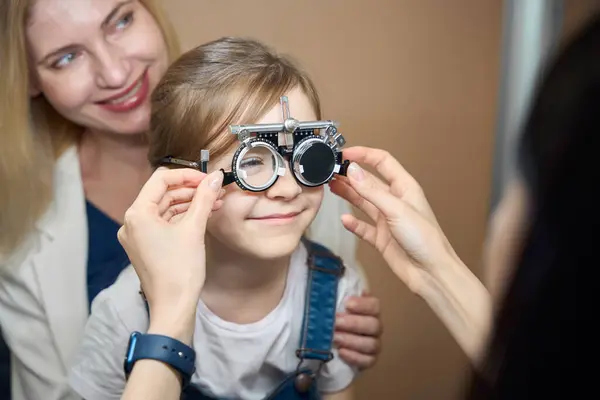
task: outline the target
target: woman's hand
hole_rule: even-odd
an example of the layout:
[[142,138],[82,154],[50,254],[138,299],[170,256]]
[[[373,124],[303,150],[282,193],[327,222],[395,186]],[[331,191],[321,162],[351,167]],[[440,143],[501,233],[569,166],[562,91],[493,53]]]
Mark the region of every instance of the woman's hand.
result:
[[[138,275],[150,309],[150,326],[147,333],[164,335],[177,339],[189,345],[192,340],[195,323],[195,312],[205,277],[205,250],[204,241],[206,224],[212,210],[219,209],[223,174],[219,171],[207,175],[191,169],[170,169],[158,168],[144,186],[135,201],[125,214],[125,221],[118,233],[119,240],[125,249]],[[154,359],[144,359],[136,362],[126,386],[122,399],[170,398],[177,399],[181,396],[181,377],[168,365]],[[149,386],[148,381],[154,382]]]
[[338,347],[340,357],[350,364],[362,369],[366,369],[372,367],[376,362],[381,347],[380,342],[380,337],[382,333],[382,325],[380,319],[380,303],[378,298],[365,293],[361,296],[355,296],[348,299],[345,304],[346,312],[337,314],[336,321],[336,329],[334,337],[334,343]]
[[[361,210],[370,218],[371,222],[362,221],[352,215],[343,215],[342,222],[347,229],[376,248],[393,271],[410,289],[424,299],[447,327],[470,358],[476,362],[485,343],[491,322],[492,311],[490,294],[455,253],[439,225],[419,185],[387,151],[364,147],[355,147],[344,150],[344,157],[353,162],[348,169],[347,178],[342,177],[331,182],[331,190]],[[374,168],[382,176],[381,180],[359,167],[357,163],[363,163]]]
[[[126,251],[139,277],[144,294],[149,304],[151,317],[151,330],[155,328],[187,342],[191,340],[195,310],[205,278],[205,250],[204,239],[207,220],[212,209],[218,208],[223,176],[220,171],[207,175],[191,169],[174,169],[158,168],[144,186],[136,199],[125,215],[125,221],[118,233],[119,240]],[[183,212],[180,204],[187,203]],[[173,329],[173,332],[165,332],[165,329]]]
[[[441,229],[429,204],[421,188],[412,176],[386,151],[364,147],[354,147],[344,150],[344,157],[353,162],[348,169],[348,178],[338,178],[330,183],[331,190],[361,210],[370,218],[371,222],[362,221],[351,215],[344,215],[342,220],[344,227],[372,245],[380,252],[395,274],[415,293],[419,293],[428,275],[433,274],[443,266],[458,259]],[[363,169],[356,163],[363,163],[372,167],[383,177],[384,182]]]

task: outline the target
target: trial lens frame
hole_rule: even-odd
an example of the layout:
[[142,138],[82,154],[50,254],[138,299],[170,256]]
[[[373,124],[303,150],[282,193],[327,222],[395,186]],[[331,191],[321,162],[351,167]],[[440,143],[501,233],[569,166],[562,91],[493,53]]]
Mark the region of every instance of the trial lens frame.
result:
[[[340,124],[333,120],[313,121],[300,121],[290,116],[288,96],[281,96],[280,102],[282,109],[283,123],[229,125],[230,133],[236,135],[241,144],[246,144],[254,139],[265,139],[271,142],[277,135],[277,150],[280,155],[291,155],[294,151],[294,135],[309,137],[313,136],[319,138],[330,147],[334,154],[337,164],[332,173],[337,173],[345,176],[350,162],[342,160],[341,148],[346,144],[344,137],[337,129]],[[199,162],[189,161],[168,156],[160,160],[160,164],[174,164],[196,169],[206,174],[210,157],[208,150],[201,150]],[[250,190],[244,184],[240,183],[235,171],[235,165],[232,165],[232,171],[227,172],[221,169],[224,175],[223,186],[236,182],[243,190]],[[325,135],[313,133],[316,131],[325,129]]]
[[[178,165],[198,170],[204,173],[208,173],[209,151],[207,150],[201,150],[200,155],[200,162],[186,160],[172,157],[173,156],[167,156],[163,158],[159,161],[159,165],[172,164]],[[223,187],[235,181],[235,179],[232,172],[226,172],[222,168],[221,171],[224,175],[223,183],[222,185]]]
[[286,154],[293,152],[294,142],[294,133],[299,132],[313,132],[317,130],[325,129],[326,141],[333,149],[340,149],[344,146],[346,142],[342,134],[338,132],[337,128],[340,124],[332,120],[320,121],[300,121],[290,116],[288,97],[283,95],[280,100],[283,116],[283,122],[279,123],[240,125],[230,125],[230,133],[237,135],[239,141],[243,142],[254,136],[261,137],[277,135],[278,140],[277,144],[279,148],[283,148]]

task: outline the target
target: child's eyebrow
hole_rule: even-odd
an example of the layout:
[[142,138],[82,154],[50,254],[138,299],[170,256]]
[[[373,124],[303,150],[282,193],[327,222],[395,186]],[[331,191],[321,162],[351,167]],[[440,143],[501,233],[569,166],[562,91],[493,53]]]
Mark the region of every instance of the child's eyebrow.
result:
[[221,164],[225,163],[228,165],[230,165],[236,152],[237,148],[236,149],[225,153],[219,156],[218,158],[211,162],[208,164],[213,163]]
[[220,158],[220,160],[222,160],[227,159],[225,160],[231,161],[232,159],[235,155],[235,151],[231,151],[231,152],[224,153]]

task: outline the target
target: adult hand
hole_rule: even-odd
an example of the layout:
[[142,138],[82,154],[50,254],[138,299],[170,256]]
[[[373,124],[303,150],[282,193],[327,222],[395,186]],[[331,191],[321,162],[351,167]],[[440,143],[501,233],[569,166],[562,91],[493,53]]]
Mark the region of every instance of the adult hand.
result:
[[[344,156],[352,162],[346,178],[339,178],[331,182],[331,190],[364,212],[373,222],[362,221],[352,215],[342,215],[342,222],[347,229],[376,248],[395,274],[415,293],[421,296],[433,309],[469,357],[476,363],[479,358],[491,325],[492,303],[488,291],[455,253],[439,225],[419,185],[387,151],[364,147],[353,147],[344,151]],[[384,179],[379,179],[361,168],[357,163],[363,163],[374,168]]]
[[[206,224],[211,210],[220,207],[220,196],[223,176],[220,170],[208,175],[191,169],[174,169],[158,168],[144,186],[133,204],[126,212],[124,224],[118,232],[118,238],[126,251],[139,277],[144,294],[149,302],[151,327],[159,327],[163,334],[167,333],[189,342],[193,333],[193,321],[196,307],[205,278],[205,247],[204,243]],[[173,329],[173,332],[165,332],[164,329]]]
[[[348,201],[367,215],[373,222],[362,221],[352,215],[343,215],[342,222],[347,229],[372,245],[380,252],[395,274],[415,293],[420,293],[424,285],[442,266],[459,261],[438,223],[432,210],[421,188],[414,178],[386,151],[364,147],[353,147],[344,150],[344,156],[352,162],[348,170],[347,178],[336,178],[330,185],[333,192]],[[374,168],[383,177],[383,181],[361,168],[357,163],[363,163]]]
[[340,357],[350,364],[362,369],[366,369],[371,367],[376,363],[378,355],[380,351],[380,337],[382,333],[382,325],[380,319],[380,304],[379,299],[366,293],[361,296],[354,296],[349,298],[345,304],[346,312],[338,314],[336,318],[336,329],[334,337],[334,343],[338,347]]

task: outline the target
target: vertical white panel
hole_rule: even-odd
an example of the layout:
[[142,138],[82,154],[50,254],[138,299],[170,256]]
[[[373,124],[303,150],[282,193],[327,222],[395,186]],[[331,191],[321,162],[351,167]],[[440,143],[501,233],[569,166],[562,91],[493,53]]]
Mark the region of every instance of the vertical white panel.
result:
[[514,174],[516,146],[529,105],[540,68],[552,50],[557,40],[562,20],[562,0],[505,0],[504,9],[502,71],[494,161],[493,177],[492,208],[495,207],[507,182]]

